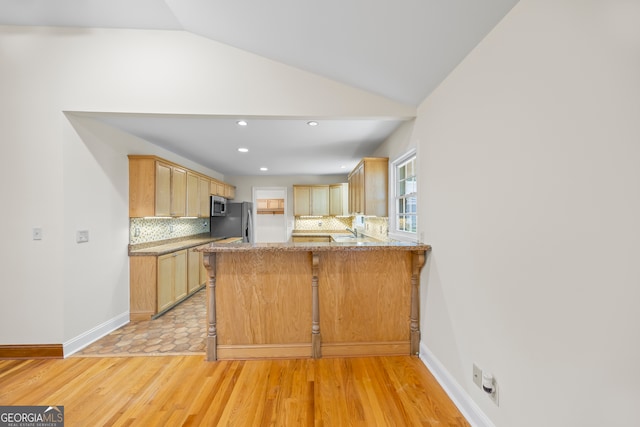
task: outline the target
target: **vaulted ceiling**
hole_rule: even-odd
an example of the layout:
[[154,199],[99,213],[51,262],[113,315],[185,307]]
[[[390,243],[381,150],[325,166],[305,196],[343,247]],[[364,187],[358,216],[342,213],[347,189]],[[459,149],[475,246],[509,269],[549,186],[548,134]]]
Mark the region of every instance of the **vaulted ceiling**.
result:
[[[191,32],[388,98],[412,106],[418,106],[518,1],[512,0],[329,0],[318,2],[303,0],[236,0],[232,1],[188,0],[0,0],[0,24],[12,25],[63,26],[181,30]],[[304,134],[309,130],[305,119],[289,118],[256,121],[253,130],[237,134],[238,144],[250,145],[250,138],[263,138],[271,133],[270,153],[263,153],[262,162],[271,165],[269,173],[281,175],[294,174],[324,174],[345,173],[341,166],[352,167],[357,156],[368,155],[401,123],[402,119],[379,122],[343,119],[317,126],[311,137]],[[257,163],[235,168],[223,160],[207,160],[199,147],[201,136],[227,132],[237,121],[232,117],[206,117],[190,118],[166,116],[153,117],[112,115],[103,117],[105,122],[204,164],[226,175],[257,175]],[[313,137],[307,151],[301,149],[299,140]],[[286,156],[289,161],[277,163],[274,158]],[[181,136],[179,143],[173,140],[173,134]],[[185,134],[185,124],[193,130]],[[298,142],[296,152],[291,148]],[[312,157],[314,169],[309,168]]]

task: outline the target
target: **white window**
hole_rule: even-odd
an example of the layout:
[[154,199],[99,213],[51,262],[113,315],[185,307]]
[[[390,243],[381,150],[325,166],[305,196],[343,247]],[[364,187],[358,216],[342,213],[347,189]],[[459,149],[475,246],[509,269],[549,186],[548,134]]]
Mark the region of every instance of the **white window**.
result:
[[394,230],[394,234],[415,239],[417,235],[417,178],[416,155],[414,150],[393,163],[394,170],[395,194]]

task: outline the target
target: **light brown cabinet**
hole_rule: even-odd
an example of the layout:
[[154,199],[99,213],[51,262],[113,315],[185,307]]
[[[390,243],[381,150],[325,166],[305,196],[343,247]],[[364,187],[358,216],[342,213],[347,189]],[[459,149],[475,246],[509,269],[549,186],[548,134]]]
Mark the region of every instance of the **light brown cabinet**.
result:
[[186,217],[201,217],[206,218],[210,216],[210,180],[188,171],[187,176],[187,204]]
[[183,250],[157,257],[157,313],[164,311],[175,303],[187,296],[187,250]]
[[235,186],[216,180],[211,180],[211,194],[229,199],[235,199]]
[[198,188],[200,209],[199,207],[199,217],[206,218],[210,217],[210,180],[207,178],[199,177],[199,183]]
[[139,155],[129,155],[129,217],[182,217],[186,216],[195,217],[210,217],[209,197],[213,194],[220,195],[231,199],[235,198],[235,187],[231,185],[216,180],[155,156]]
[[329,185],[312,185],[308,186],[300,185],[293,185],[294,205],[294,216],[325,216],[329,215]]
[[199,176],[191,172],[187,172],[186,189],[186,216],[192,217],[196,217],[200,216],[200,203],[199,180]]
[[202,260],[203,254],[189,249],[182,250],[159,256],[130,256],[130,320],[147,320],[168,309],[199,289],[206,280],[207,275]]
[[284,199],[256,199],[257,209],[257,214],[284,214]]
[[348,188],[349,194],[349,210],[351,214],[358,214],[382,217],[388,217],[388,158],[364,158],[353,170],[349,176]]
[[142,216],[185,216],[186,212],[186,191],[187,189],[186,170],[160,161],[155,161],[155,207],[152,213],[149,206],[140,206],[140,208],[149,215],[139,215]]
[[[187,259],[188,264],[187,285],[187,293],[190,294],[196,291],[199,287],[205,283],[206,279],[206,270],[203,263],[203,253],[195,251],[195,247],[188,250]],[[205,276],[202,275],[202,269],[205,273]]]
[[330,215],[335,216],[349,216],[349,195],[348,188],[349,188],[347,183],[342,183],[340,184],[331,184],[329,187],[329,207]]

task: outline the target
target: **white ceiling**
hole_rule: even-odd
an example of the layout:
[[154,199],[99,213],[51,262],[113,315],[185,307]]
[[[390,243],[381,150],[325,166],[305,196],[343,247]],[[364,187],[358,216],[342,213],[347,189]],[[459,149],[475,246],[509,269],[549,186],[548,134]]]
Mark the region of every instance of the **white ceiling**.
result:
[[[184,30],[413,106],[418,106],[518,1],[514,0],[327,0],[318,3],[305,0],[244,0],[224,1],[202,0],[0,0],[0,24]],[[226,117],[122,116],[104,116],[103,121],[228,175],[256,175],[255,166],[264,164],[275,175],[345,173],[339,166],[353,167],[358,156],[369,155],[402,121],[332,120],[310,129],[304,118],[257,119],[240,132],[235,125],[235,118]],[[246,145],[261,162],[247,155],[238,165],[236,145]]]

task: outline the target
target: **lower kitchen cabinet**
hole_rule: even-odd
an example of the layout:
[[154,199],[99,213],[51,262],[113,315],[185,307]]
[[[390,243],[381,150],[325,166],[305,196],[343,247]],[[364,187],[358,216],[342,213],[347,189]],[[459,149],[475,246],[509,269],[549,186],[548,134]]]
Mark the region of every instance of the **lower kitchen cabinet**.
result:
[[170,307],[176,302],[187,296],[187,250],[180,251],[158,257],[157,263],[158,267],[157,293],[157,311],[160,312]]
[[159,256],[130,256],[130,320],[147,320],[168,309],[199,289],[206,275],[202,271],[202,253],[194,252],[190,248]]
[[203,253],[195,251],[196,247],[188,250],[187,258],[188,264],[188,277],[187,292],[190,294],[200,288],[206,281],[207,273],[203,263]]

